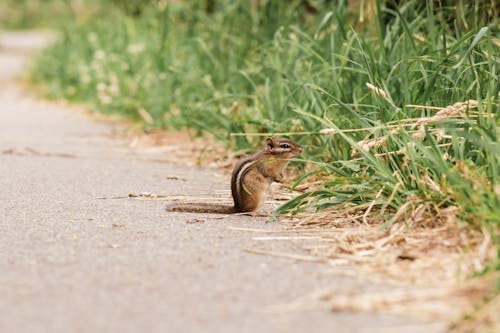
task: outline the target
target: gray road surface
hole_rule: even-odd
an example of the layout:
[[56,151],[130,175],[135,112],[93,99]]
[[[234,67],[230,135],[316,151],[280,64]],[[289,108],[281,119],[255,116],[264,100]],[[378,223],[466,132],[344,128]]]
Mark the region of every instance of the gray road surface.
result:
[[[399,317],[371,314],[329,312],[327,305],[310,296],[319,290],[339,291],[380,288],[363,280],[332,275],[325,264],[300,262],[244,252],[245,247],[294,252],[292,243],[275,241],[257,242],[253,233],[235,230],[231,226],[282,230],[281,223],[265,223],[265,219],[245,216],[235,216],[218,219],[209,216],[164,212],[165,200],[103,199],[98,198],[145,192],[180,195],[228,197],[227,179],[211,170],[204,170],[171,164],[146,162],[121,142],[108,136],[114,125],[99,123],[89,117],[36,99],[20,91],[12,81],[25,65],[27,50],[44,42],[37,34],[3,34],[0,40],[0,332],[427,332],[443,332],[446,326],[439,322],[425,323]],[[196,218],[205,219],[204,223],[190,223]]]

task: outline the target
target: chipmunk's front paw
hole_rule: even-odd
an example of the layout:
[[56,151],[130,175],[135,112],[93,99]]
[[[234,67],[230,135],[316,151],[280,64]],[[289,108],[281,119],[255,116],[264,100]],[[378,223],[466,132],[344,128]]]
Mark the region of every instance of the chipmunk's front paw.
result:
[[284,179],[284,177],[282,173],[281,173],[272,180],[277,183],[282,183]]

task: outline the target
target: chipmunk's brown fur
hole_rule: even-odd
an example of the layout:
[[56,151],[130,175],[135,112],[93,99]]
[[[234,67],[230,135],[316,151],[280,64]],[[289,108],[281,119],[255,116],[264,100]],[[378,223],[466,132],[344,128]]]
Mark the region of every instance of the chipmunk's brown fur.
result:
[[287,164],[289,159],[299,155],[303,151],[302,147],[293,141],[285,138],[275,137],[270,137],[266,139],[266,144],[265,148],[255,154],[248,157],[239,162],[233,171],[231,181],[231,189],[234,205],[228,206],[206,203],[186,203],[174,204],[166,208],[170,211],[230,214],[255,211],[262,204],[266,192],[269,186],[273,182],[281,182],[283,179],[283,171]]

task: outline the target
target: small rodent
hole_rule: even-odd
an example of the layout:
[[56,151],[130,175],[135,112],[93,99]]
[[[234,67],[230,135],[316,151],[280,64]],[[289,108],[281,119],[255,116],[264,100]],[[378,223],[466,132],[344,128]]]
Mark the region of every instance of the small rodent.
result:
[[177,203],[167,206],[167,211],[228,214],[254,211],[259,208],[263,201],[267,190],[269,186],[272,182],[282,182],[283,178],[283,171],[288,163],[289,159],[300,155],[303,150],[303,148],[292,140],[285,138],[271,136],[266,139],[266,145],[262,150],[244,159],[237,164],[232,173],[231,182],[231,189],[234,205],[230,206],[221,205],[210,203]]

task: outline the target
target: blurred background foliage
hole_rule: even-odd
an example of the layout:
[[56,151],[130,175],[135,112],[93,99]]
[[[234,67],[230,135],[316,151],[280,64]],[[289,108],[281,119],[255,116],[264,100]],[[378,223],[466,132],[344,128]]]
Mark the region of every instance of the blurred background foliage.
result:
[[55,28],[76,20],[81,21],[88,19],[94,15],[99,10],[111,7],[105,3],[109,1],[89,0],[0,0],[0,29],[14,29]]

